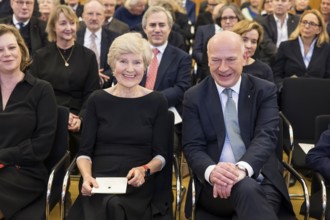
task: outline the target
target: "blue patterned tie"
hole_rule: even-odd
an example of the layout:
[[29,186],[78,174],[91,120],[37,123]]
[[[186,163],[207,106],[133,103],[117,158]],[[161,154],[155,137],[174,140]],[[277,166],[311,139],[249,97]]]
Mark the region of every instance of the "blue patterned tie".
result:
[[245,152],[245,146],[243,142],[240,134],[240,130],[238,122],[237,112],[236,110],[235,103],[232,97],[232,89],[228,88],[227,88],[222,92],[227,95],[228,98],[226,103],[224,115],[225,125],[227,132],[227,133],[231,146],[236,162],[238,162]]

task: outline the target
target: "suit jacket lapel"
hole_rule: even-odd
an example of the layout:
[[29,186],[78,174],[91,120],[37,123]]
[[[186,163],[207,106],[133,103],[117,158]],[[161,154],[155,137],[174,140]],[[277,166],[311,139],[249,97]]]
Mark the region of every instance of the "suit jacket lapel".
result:
[[100,67],[103,68],[106,66],[107,62],[107,53],[109,49],[107,45],[109,45],[108,41],[108,37],[106,31],[105,32],[103,28],[102,27],[101,37],[101,41],[100,58]]
[[306,70],[306,67],[304,61],[303,56],[300,49],[299,40],[297,39],[293,41],[292,40],[292,45],[293,47],[289,49],[292,49],[293,53],[295,53],[296,56],[294,57],[297,57],[299,61],[301,67]]
[[277,25],[275,19],[273,15],[269,15],[268,17],[269,21],[269,27],[273,37],[273,41],[276,45],[277,39]]
[[223,145],[225,140],[225,136],[226,132],[225,127],[223,113],[220,98],[214,81],[212,77],[209,76],[206,80],[208,80],[207,84],[208,86],[207,91],[205,97],[205,103],[206,109],[208,112],[207,116],[208,115],[210,116],[212,124],[216,132],[217,136],[218,152],[214,155],[210,155],[214,161],[218,161],[220,157],[220,153],[222,152]]

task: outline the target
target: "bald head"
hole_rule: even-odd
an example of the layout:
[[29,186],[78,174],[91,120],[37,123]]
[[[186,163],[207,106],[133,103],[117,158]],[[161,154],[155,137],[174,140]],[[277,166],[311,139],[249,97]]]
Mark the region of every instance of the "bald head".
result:
[[240,78],[242,71],[244,63],[244,43],[240,35],[230,31],[223,31],[213,36],[209,41],[207,47],[208,59],[208,63],[210,70],[211,75],[217,84],[223,87],[228,88],[233,86],[237,83]]

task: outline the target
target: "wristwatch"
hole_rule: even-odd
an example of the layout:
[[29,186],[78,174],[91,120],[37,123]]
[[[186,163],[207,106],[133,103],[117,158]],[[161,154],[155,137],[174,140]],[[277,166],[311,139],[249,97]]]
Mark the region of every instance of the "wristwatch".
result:
[[236,164],[236,167],[240,170],[244,171],[247,177],[249,177],[248,172],[246,168],[238,164]]
[[143,165],[143,167],[145,170],[145,178],[151,177],[150,176],[151,174],[150,169],[147,165]]

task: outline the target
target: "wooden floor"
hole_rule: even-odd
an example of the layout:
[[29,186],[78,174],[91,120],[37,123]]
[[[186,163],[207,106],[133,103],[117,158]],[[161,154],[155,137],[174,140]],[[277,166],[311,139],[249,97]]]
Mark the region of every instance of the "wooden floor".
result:
[[[70,189],[72,200],[75,200],[78,194],[78,180],[77,178],[73,178],[71,181]],[[298,220],[302,220],[304,219],[303,216],[299,215],[299,213],[300,207],[303,201],[304,200],[298,199],[292,199],[292,203]],[[60,219],[59,215],[60,216],[59,206],[57,206],[52,210],[51,215],[51,220],[58,220]],[[289,188],[289,193],[301,194],[302,192],[302,190],[298,183],[296,183],[296,185],[292,187]],[[185,220],[186,219],[184,216],[183,209],[184,211],[184,204],[182,204],[180,215],[181,216],[181,220]],[[189,178],[188,176],[183,179],[183,185],[184,185],[186,189],[189,181]],[[309,187],[310,187],[310,183],[307,179],[306,181]],[[172,192],[175,194],[175,191]],[[175,185],[174,181],[173,182]]]

